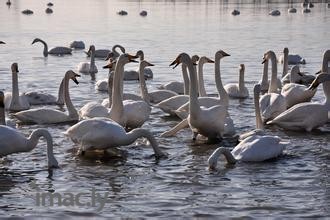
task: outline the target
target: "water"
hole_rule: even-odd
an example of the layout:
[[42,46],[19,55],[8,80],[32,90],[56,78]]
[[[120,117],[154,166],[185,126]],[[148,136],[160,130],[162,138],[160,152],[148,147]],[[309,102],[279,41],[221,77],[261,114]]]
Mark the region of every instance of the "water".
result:
[[[156,161],[152,155],[152,149],[141,140],[122,149],[128,154],[124,159],[106,160],[100,157],[83,158],[76,156],[76,146],[62,134],[70,125],[38,126],[20,126],[19,130],[28,135],[34,128],[47,127],[53,135],[55,155],[60,163],[61,169],[54,170],[52,178],[47,178],[44,140],[31,152],[8,156],[1,161],[0,175],[0,216],[78,217],[96,217],[246,217],[250,218],[267,217],[277,218],[298,217],[329,217],[330,197],[329,182],[330,128],[327,124],[321,129],[310,133],[288,132],[271,126],[267,131],[290,141],[284,155],[276,160],[263,163],[239,163],[234,166],[226,166],[223,160],[218,164],[218,171],[208,171],[207,158],[218,145],[206,145],[202,142],[192,143],[190,130],[185,130],[170,138],[159,138],[160,133],[176,124],[177,120],[167,117],[159,110],[153,109],[150,119],[144,126],[153,132],[163,150],[169,154],[169,158]],[[45,40],[50,46],[65,45],[74,40],[83,40],[86,45],[93,44],[98,48],[110,48],[115,44],[121,44],[131,53],[143,48],[146,60],[154,63],[154,79],[147,82],[150,90],[169,80],[181,80],[180,68],[173,70],[168,66],[180,52],[209,56],[213,59],[215,51],[222,49],[232,55],[223,59],[221,69],[224,84],[238,81],[238,65],[243,62],[246,67],[246,80],[251,96],[253,85],[261,78],[263,53],[271,48],[279,56],[285,47],[303,56],[308,63],[300,68],[312,74],[320,69],[323,51],[330,48],[329,39],[330,10],[325,3],[317,3],[310,14],[302,14],[300,3],[293,4],[299,11],[295,14],[287,14],[288,3],[278,2],[273,4],[233,1],[226,3],[215,1],[157,1],[153,2],[92,0],[54,1],[53,14],[45,14],[46,2],[13,0],[10,9],[2,2],[0,8],[1,23],[0,38],[8,44],[0,46],[0,89],[11,91],[10,64],[16,61],[19,65],[20,91],[44,90],[55,95],[60,81],[66,70],[75,69],[78,63],[88,60],[82,51],[74,51],[73,56],[43,58],[41,45],[30,45],[35,36]],[[99,207],[59,206],[37,206],[37,193],[48,192],[71,193],[86,193],[80,197],[83,203],[90,202],[92,189],[101,195],[109,194],[107,202],[101,211]],[[251,97],[243,101],[230,100],[230,113],[239,134],[255,127],[253,101]],[[82,76],[79,86],[71,84],[70,90],[73,103],[78,109],[89,101],[106,98],[107,94],[96,92],[90,77]],[[205,81],[207,93],[215,93],[213,65],[205,65]],[[105,61],[97,60],[98,69],[97,80],[107,76],[107,71],[101,68]],[[125,90],[132,92],[139,90],[136,82],[125,83]],[[268,16],[268,11],[277,8],[283,13],[278,17]],[[318,101],[324,100],[320,87],[313,100]],[[26,16],[20,12],[27,8],[34,10],[34,15]],[[128,16],[119,16],[115,13],[121,9],[128,10]],[[230,13],[235,7],[241,11],[241,15],[234,17]],[[138,15],[141,10],[148,10],[147,18]],[[226,146],[235,146],[227,141]],[[282,64],[277,69],[282,71]]]

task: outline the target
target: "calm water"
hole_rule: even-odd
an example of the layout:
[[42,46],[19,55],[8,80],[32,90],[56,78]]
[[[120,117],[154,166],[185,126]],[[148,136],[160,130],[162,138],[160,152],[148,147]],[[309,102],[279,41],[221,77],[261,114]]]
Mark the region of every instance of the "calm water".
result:
[[[169,158],[157,161],[151,156],[153,152],[142,140],[123,148],[128,153],[125,159],[108,160],[77,157],[75,153],[76,146],[62,134],[70,125],[46,126],[54,137],[55,153],[62,168],[54,171],[52,179],[47,177],[44,140],[33,152],[9,156],[1,161],[0,176],[0,216],[72,217],[77,216],[100,217],[215,217],[269,217],[276,218],[299,217],[330,217],[330,167],[330,126],[326,125],[320,130],[309,133],[285,132],[274,127],[266,128],[268,132],[291,141],[284,155],[277,160],[265,163],[249,164],[239,163],[234,166],[226,166],[222,159],[218,166],[219,170],[210,172],[207,168],[207,158],[218,145],[206,145],[201,142],[192,143],[190,130],[185,130],[170,138],[159,138],[160,133],[176,124],[177,120],[167,117],[159,109],[153,109],[150,119],[144,126],[155,134],[163,150],[170,154]],[[12,0],[12,5],[9,9],[2,0],[0,7],[0,39],[8,44],[0,46],[0,89],[11,91],[10,64],[16,61],[19,65],[20,91],[44,90],[55,95],[60,81],[66,70],[75,68],[79,62],[88,60],[82,51],[75,51],[72,56],[43,58],[41,44],[31,45],[32,40],[37,37],[45,40],[51,46],[66,45],[73,40],[83,40],[86,45],[93,44],[98,48],[110,48],[115,44],[122,44],[130,53],[143,48],[147,60],[155,64],[154,79],[148,82],[150,91],[168,80],[181,80],[180,68],[173,70],[167,66],[181,52],[208,56],[212,58],[217,50],[222,49],[232,55],[222,60],[221,70],[224,83],[236,82],[238,78],[238,65],[243,62],[246,67],[246,81],[251,95],[253,85],[261,78],[263,53],[271,48],[279,56],[285,47],[289,47],[290,51],[302,55],[308,63],[300,68],[313,74],[320,68],[323,51],[330,48],[330,10],[325,3],[315,4],[311,14],[302,14],[300,3],[293,4],[299,11],[295,14],[287,14],[288,3],[266,4],[242,4],[235,1],[224,3],[209,1],[188,2],[184,1],[142,1],[78,0],[66,1],[54,0],[53,14],[45,15],[46,2],[36,0],[26,1]],[[37,206],[37,194],[42,192],[83,193],[81,202],[90,202],[92,191],[109,196],[102,211],[95,207]],[[253,98],[242,101],[230,100],[230,113],[239,134],[255,127]],[[70,90],[73,102],[78,109],[89,101],[105,99],[108,94],[96,92],[90,77],[82,76],[79,86],[71,84]],[[214,70],[212,65],[205,65],[205,80],[207,92],[216,93],[214,82]],[[107,72],[100,67],[106,62],[97,59],[98,70],[97,79],[106,78]],[[125,83],[125,91],[138,91],[137,82]],[[27,135],[34,129],[42,126],[19,126],[21,131]],[[268,16],[269,9],[279,9],[283,14],[278,17]],[[34,15],[26,16],[20,12],[27,8],[34,10]],[[314,99],[320,102],[323,98],[323,93],[320,87]],[[234,17],[230,13],[235,7],[241,11],[241,15]],[[115,13],[122,9],[128,10],[128,16],[119,16]],[[138,15],[141,10],[148,10],[147,18]],[[234,143],[227,142],[223,145],[233,147]],[[282,64],[277,69],[282,72]]]

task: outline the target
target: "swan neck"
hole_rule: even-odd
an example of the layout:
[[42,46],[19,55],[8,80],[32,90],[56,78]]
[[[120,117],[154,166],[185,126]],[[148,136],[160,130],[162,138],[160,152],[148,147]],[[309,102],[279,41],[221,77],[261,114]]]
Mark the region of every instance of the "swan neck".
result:
[[94,66],[95,68],[95,49],[92,49],[91,53],[90,64],[90,69],[94,68],[95,70]]
[[5,116],[5,110],[4,103],[2,102],[0,102],[0,125],[6,125]]
[[[326,99],[325,101],[326,105],[330,106],[330,81],[324,81],[322,87],[323,85],[324,96],[325,94]],[[328,72],[328,65],[330,58],[330,52],[328,51],[324,53],[322,65],[321,70],[321,72]],[[329,72],[328,74],[330,74]]]
[[124,109],[123,104],[123,83],[124,69],[124,65],[123,61],[119,58],[116,65],[114,74],[113,78],[112,93],[112,100],[110,112],[110,118],[119,123],[121,122],[121,117],[123,113]]
[[198,63],[198,86],[199,96],[201,97],[205,97],[207,96],[204,84],[203,69],[203,67],[204,63],[202,59],[200,59],[200,61]]
[[13,71],[12,74],[12,96],[10,105],[10,109],[12,109],[13,106],[18,105],[19,105],[19,95],[18,78],[18,73],[15,71]]
[[288,53],[285,52],[284,54],[283,61],[283,68],[282,79],[288,72]]
[[58,164],[54,156],[53,149],[53,141],[52,137],[48,131],[48,130],[41,128],[42,129],[37,129],[33,131],[27,141],[27,145],[25,151],[30,151],[35,148],[39,141],[40,137],[44,137],[46,139],[47,145],[47,154],[48,166],[52,165],[53,166]]
[[223,86],[221,78],[220,65],[220,59],[216,59],[215,62],[215,81],[217,89],[219,94],[220,102],[223,105],[228,106],[229,104],[229,97],[226,91]]
[[70,80],[68,76],[66,75],[64,79],[64,95],[65,103],[67,107],[69,115],[68,115],[70,119],[74,119],[75,120],[79,118],[78,112],[77,111],[72,103],[69,92],[69,80]]
[[[268,84],[268,65],[269,61],[267,60],[266,59],[263,65],[263,71],[261,85],[266,85]],[[264,86],[262,86],[263,89]]]
[[109,103],[109,107],[111,106],[112,100],[112,95],[113,83],[114,75],[114,71],[109,70],[108,81],[108,91]]
[[190,90],[189,97],[189,110],[191,115],[199,114],[200,108],[198,100],[198,91],[197,93],[198,87],[197,83],[198,85],[197,79],[196,72],[193,66],[193,64],[191,60],[187,60],[185,63],[187,67],[189,72],[190,83],[189,92]]
[[181,67],[182,69],[182,73],[184,85],[184,95],[188,95],[189,93],[189,88],[190,82],[187,70],[187,66],[184,64],[183,63]]
[[64,105],[65,101],[64,103],[64,84],[65,78],[64,76],[61,82],[59,87],[58,94],[57,104],[60,105]]
[[43,54],[46,58],[48,55],[48,46],[46,42],[40,39],[39,38],[39,42],[41,42],[44,46]]
[[136,128],[138,129],[133,129],[133,130],[127,133],[127,139],[126,137],[127,144],[131,144],[132,143],[138,138],[142,137],[146,138],[149,142],[154,151],[154,152],[156,156],[160,156],[163,154],[158,145],[158,143],[152,134],[148,130],[140,128]]
[[235,164],[237,161],[232,154],[229,149],[222,147],[220,147],[216,149],[209,158],[208,160],[209,164],[210,167],[215,168],[217,164],[218,160],[220,156],[220,155],[224,155],[227,161],[227,163],[231,164]]
[[255,109],[256,125],[256,129],[260,129],[262,130],[264,129],[263,125],[263,121],[262,120],[260,107],[259,100],[260,96],[259,92],[255,92],[254,95],[254,101]]
[[141,66],[141,62],[140,61],[139,72],[139,78],[141,93],[141,95],[144,101],[148,104],[150,104],[150,98],[149,96],[147,87],[144,76],[144,70],[145,68],[142,64]]
[[242,93],[245,87],[244,76],[244,71],[242,68],[239,73],[239,84],[238,82],[239,86],[239,92]]
[[269,87],[268,92],[269,93],[276,93],[278,88],[277,87],[277,66],[276,57],[274,53],[271,57],[272,69],[272,73]]

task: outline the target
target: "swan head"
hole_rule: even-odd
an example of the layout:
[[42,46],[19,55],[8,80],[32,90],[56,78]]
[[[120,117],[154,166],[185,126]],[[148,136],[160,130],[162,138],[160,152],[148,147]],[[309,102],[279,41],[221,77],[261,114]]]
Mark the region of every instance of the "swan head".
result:
[[245,65],[244,64],[240,64],[239,66],[239,70],[242,74],[245,70]]
[[193,55],[191,58],[191,60],[193,63],[193,65],[197,65],[197,61],[201,58],[197,55]]
[[260,94],[261,90],[261,85],[259,84],[255,84],[254,87],[254,94]]
[[105,61],[110,60],[116,59],[115,58],[115,54],[113,52],[109,52],[106,58],[105,57]]
[[142,60],[140,64],[142,68],[144,68],[148,66],[154,66],[154,64],[152,64],[145,60],[143,60],[143,62]]
[[33,44],[37,42],[40,42],[42,40],[39,38],[35,38],[31,44]]
[[184,63],[190,62],[192,61],[190,57],[187,53],[182,53],[178,55],[177,58],[168,66],[172,66],[175,65],[173,68],[173,69],[177,67],[179,64]]
[[266,61],[267,60],[268,60],[272,57],[276,57],[275,53],[272,51],[270,50],[268,51],[264,54],[262,63],[263,65]]
[[5,44],[5,42],[1,41],[0,40],[0,44]]
[[212,153],[208,159],[208,164],[209,170],[216,170],[218,160],[220,155],[223,150],[223,147],[220,147],[218,148]]
[[116,66],[117,60],[113,60],[111,59],[109,63],[107,65],[103,66],[103,69],[107,69],[114,70],[115,66]]
[[323,72],[317,75],[317,76],[311,84],[308,89],[311,90],[313,90],[317,88],[319,84],[320,84],[326,81],[330,81],[330,74],[326,73],[327,72]]
[[138,50],[135,56],[139,57],[141,61],[144,60],[144,52],[142,50]]
[[223,57],[230,56],[230,55],[222,50],[220,50],[216,52],[215,55],[215,60],[219,60],[223,58]]
[[18,73],[19,72],[18,68],[18,64],[17,63],[13,63],[11,66],[12,73],[13,72]]
[[133,62],[137,63],[139,61],[134,60],[139,57],[125,53],[123,54],[121,54],[118,59],[117,62],[120,63],[118,62],[126,64],[127,63]]
[[78,86],[79,83],[77,79],[77,77],[80,77],[80,75],[71,70],[70,70],[66,72],[66,76],[70,79],[73,80]]
[[283,51],[284,54],[289,54],[289,50],[286,46]]
[[89,49],[87,53],[88,54],[92,53],[90,52],[95,52],[95,46],[94,45],[90,45]]
[[199,59],[199,63],[201,64],[208,63],[214,63],[214,61],[209,58],[205,56],[203,56]]

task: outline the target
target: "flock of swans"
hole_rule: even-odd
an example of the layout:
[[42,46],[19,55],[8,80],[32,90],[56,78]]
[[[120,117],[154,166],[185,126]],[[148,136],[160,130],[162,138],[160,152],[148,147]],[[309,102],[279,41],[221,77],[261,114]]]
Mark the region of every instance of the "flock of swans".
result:
[[[276,54],[270,50],[265,53],[262,62],[264,66],[262,78],[254,87],[253,93],[255,109],[256,129],[237,136],[234,122],[228,109],[231,98],[245,99],[249,96],[249,92],[244,83],[245,64],[239,64],[239,82],[223,85],[221,78],[220,62],[226,57],[230,55],[222,50],[216,51],[214,60],[204,56],[190,56],[186,53],[180,53],[170,65],[174,68],[181,64],[182,68],[183,83],[177,81],[165,84],[158,90],[149,93],[146,80],[153,73],[148,67],[154,66],[144,59],[144,53],[140,50],[133,55],[126,53],[125,48],[117,44],[110,50],[96,50],[92,44],[87,53],[91,60],[86,63],[80,63],[77,68],[79,72],[93,76],[98,72],[95,62],[96,53],[101,57],[106,57],[108,63],[103,68],[109,68],[109,77],[103,81],[110,98],[97,102],[88,102],[81,109],[77,110],[71,100],[69,89],[71,80],[78,85],[79,74],[71,70],[66,71],[59,87],[58,98],[44,92],[35,92],[19,93],[18,78],[19,69],[17,63],[13,63],[11,67],[12,75],[12,92],[0,92],[0,156],[5,156],[9,154],[30,151],[35,148],[40,137],[44,137],[47,142],[47,156],[49,168],[58,168],[58,163],[53,154],[53,143],[51,134],[45,129],[35,129],[28,139],[16,128],[16,124],[59,124],[67,123],[73,125],[62,133],[79,146],[79,154],[84,155],[86,151],[102,150],[106,153],[118,147],[131,144],[138,138],[143,137],[147,139],[154,151],[156,158],[167,157],[167,153],[163,152],[160,148],[157,140],[151,132],[141,127],[149,118],[153,108],[161,109],[166,113],[182,119],[177,125],[161,134],[160,138],[175,136],[181,129],[190,128],[194,141],[201,136],[206,138],[209,143],[218,143],[228,137],[238,137],[239,144],[231,151],[223,147],[217,148],[208,159],[209,169],[215,169],[220,155],[224,155],[228,163],[234,163],[238,161],[257,162],[275,158],[282,154],[288,142],[283,141],[280,137],[271,135],[264,129],[264,125],[275,125],[287,130],[296,130],[308,132],[323,125],[329,121],[330,101],[330,76],[328,64],[330,60],[330,50],[324,51],[322,66],[316,77],[300,72],[299,66],[294,66],[288,73],[289,51],[285,47],[284,52],[282,77],[278,78],[277,61]],[[139,81],[141,95],[124,93],[124,80],[126,75],[133,74],[125,70],[125,65],[132,62],[140,63],[137,71],[133,71]],[[203,67],[206,63],[214,65],[214,74],[218,96],[212,98],[206,93],[203,76]],[[70,54],[73,49],[65,47],[56,47],[49,50],[45,41],[37,38],[32,43],[41,42],[44,46],[43,55],[54,54],[59,55]],[[323,84],[325,99],[324,103],[311,102],[319,84]],[[66,105],[67,113],[56,109],[51,105]],[[10,111],[16,121],[5,119],[5,110]],[[268,66],[271,62],[271,77],[268,81]],[[302,59],[296,59],[295,63],[300,63]],[[97,90],[100,83],[96,83]]]

